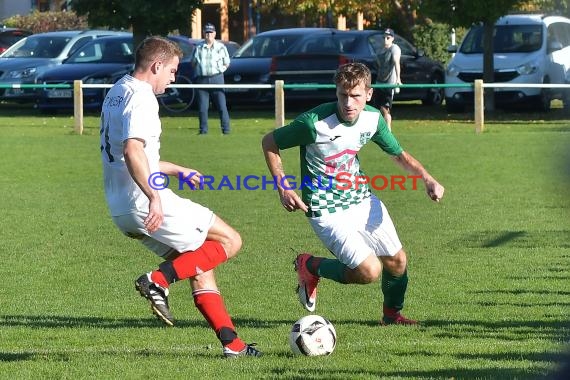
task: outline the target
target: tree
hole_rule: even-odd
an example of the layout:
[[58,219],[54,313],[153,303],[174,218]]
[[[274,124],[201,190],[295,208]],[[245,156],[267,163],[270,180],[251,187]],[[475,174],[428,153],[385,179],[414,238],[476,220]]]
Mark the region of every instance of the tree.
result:
[[[448,0],[446,6],[443,5],[441,0],[424,0],[421,9],[423,14],[454,26],[469,26],[476,22],[482,22],[484,29],[484,61],[483,82],[494,83],[493,38],[494,25],[497,19],[512,10],[517,9],[524,3],[528,3],[528,1],[520,0]],[[485,91],[485,108],[491,111],[495,110],[494,97],[494,91]]]
[[104,26],[115,29],[132,29],[135,47],[148,35],[165,35],[175,30],[188,30],[193,11],[202,5],[203,0],[76,0],[72,0],[72,8],[79,15],[87,15],[89,24],[93,26]]

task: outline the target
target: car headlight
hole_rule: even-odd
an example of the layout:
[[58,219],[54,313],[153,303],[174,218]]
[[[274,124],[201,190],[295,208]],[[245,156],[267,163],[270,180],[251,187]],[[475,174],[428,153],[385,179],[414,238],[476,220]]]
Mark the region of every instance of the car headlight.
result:
[[456,76],[459,74],[460,70],[458,66],[453,64],[450,64],[447,68],[446,72],[448,76]]
[[35,67],[31,67],[29,68],[12,71],[8,73],[7,77],[13,79],[22,79],[26,78],[33,77],[35,76],[37,72],[37,68]]
[[536,65],[532,63],[526,63],[522,65],[517,67],[516,71],[521,75],[529,75],[534,74],[537,70],[538,69]]

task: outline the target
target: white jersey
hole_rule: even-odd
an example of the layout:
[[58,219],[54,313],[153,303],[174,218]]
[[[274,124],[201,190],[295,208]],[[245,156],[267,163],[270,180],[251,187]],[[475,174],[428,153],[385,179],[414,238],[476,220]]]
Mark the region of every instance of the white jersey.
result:
[[129,75],[124,75],[110,90],[106,96],[102,107],[100,132],[101,152],[105,193],[108,207],[112,216],[125,215],[134,212],[141,211],[148,212],[148,199],[132,178],[126,165],[123,154],[123,145],[127,139],[134,138],[144,141],[144,147],[151,173],[159,172],[161,123],[159,117],[159,106],[155,95],[150,84],[139,80]]

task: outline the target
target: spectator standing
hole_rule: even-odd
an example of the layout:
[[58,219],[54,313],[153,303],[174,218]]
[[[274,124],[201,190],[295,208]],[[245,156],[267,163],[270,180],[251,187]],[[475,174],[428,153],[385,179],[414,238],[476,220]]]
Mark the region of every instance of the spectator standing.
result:
[[[192,55],[191,61],[197,75],[196,84],[201,84],[224,85],[224,79],[223,74],[230,65],[230,58],[227,50],[224,44],[216,40],[216,30],[213,24],[207,23],[204,28],[203,32],[204,36],[204,41],[195,48]],[[230,134],[230,120],[226,102],[225,93],[223,88],[197,88],[199,108],[199,134],[208,134],[208,114],[210,99],[211,98],[219,113],[221,127],[223,134]]]
[[[387,28],[384,33],[384,48],[377,54],[378,64],[378,68],[377,83],[400,85],[402,84],[400,75],[401,69],[400,64],[401,50],[399,46],[394,43],[395,34],[393,29]],[[399,88],[378,88],[376,92],[376,106],[380,109],[389,129],[391,130],[391,110],[393,103],[394,93],[399,93]]]

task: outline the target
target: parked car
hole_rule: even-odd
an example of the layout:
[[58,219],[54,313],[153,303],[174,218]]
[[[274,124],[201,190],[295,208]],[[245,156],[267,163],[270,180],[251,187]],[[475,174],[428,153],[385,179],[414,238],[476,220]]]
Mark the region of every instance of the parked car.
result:
[[[377,52],[384,47],[384,32],[380,30],[354,30],[348,31],[332,30],[326,33],[308,35],[294,45],[284,55],[272,57],[270,81],[282,80],[287,84],[333,84],[333,75],[340,64],[351,62],[361,62],[368,66],[375,78],[378,67]],[[444,82],[444,68],[442,64],[425,56],[423,50],[417,48],[401,36],[395,35],[395,42],[401,49],[401,77],[403,84],[440,84]],[[443,90],[439,88],[402,88],[400,92],[395,95],[395,100],[421,100],[424,105],[441,105],[443,98]],[[327,89],[308,87],[302,88],[290,88],[285,90],[285,101],[298,100],[323,101],[336,100],[335,88]]]
[[[279,29],[260,33],[248,40],[233,56],[229,67],[224,74],[225,84],[246,85],[250,84],[261,85],[271,84],[269,75],[272,56],[283,54],[295,43],[303,37],[309,34],[315,34],[331,30],[326,28],[290,28],[288,29]],[[226,88],[226,97],[229,105],[236,104],[257,104],[270,103],[274,101],[274,89]]]
[[[565,83],[565,72],[570,69],[570,19],[557,16],[531,15],[509,15],[502,17],[496,22],[493,42],[494,56],[494,81],[503,83],[520,84]],[[458,51],[456,46],[450,46],[448,51],[455,53],[446,70],[446,84],[467,84],[483,78],[483,25],[476,25],[469,29]],[[495,88],[495,103],[498,107],[525,104],[542,111],[548,111],[552,99],[563,99],[564,91],[557,89],[519,87],[514,88]],[[458,87],[450,87],[445,89],[446,106],[449,112],[461,111],[467,106],[473,106],[474,97],[472,88]]]
[[4,27],[0,29],[0,54],[2,53],[15,43],[24,38],[32,34],[31,31],[18,28],[8,28]]
[[[53,85],[60,85],[67,84],[71,88],[61,88],[55,87],[38,89],[38,107],[41,112],[54,112],[60,110],[71,110],[74,106],[73,81],[80,80],[86,84],[112,84],[126,74],[132,72],[134,68],[134,50],[132,34],[128,33],[126,35],[101,37],[86,44],[77,50],[61,64],[46,71],[38,77],[38,83]],[[171,88],[164,94],[159,95],[159,102],[168,110],[174,112],[187,109],[192,103],[194,99],[194,89],[185,89]],[[179,45],[184,54],[183,58],[176,76],[178,84],[190,84],[193,76],[193,69],[189,62],[190,54],[194,47],[186,36],[167,36]],[[83,109],[88,110],[100,110],[108,88],[83,88]]]
[[[88,42],[96,38],[107,35],[129,35],[129,33],[104,30],[97,30],[77,31],[63,31],[34,34],[24,38],[17,42],[0,55],[0,85],[22,85],[37,84],[37,77],[50,68],[61,64],[69,55]],[[0,99],[24,102],[35,102],[37,90],[28,88],[9,88],[0,90]]]

